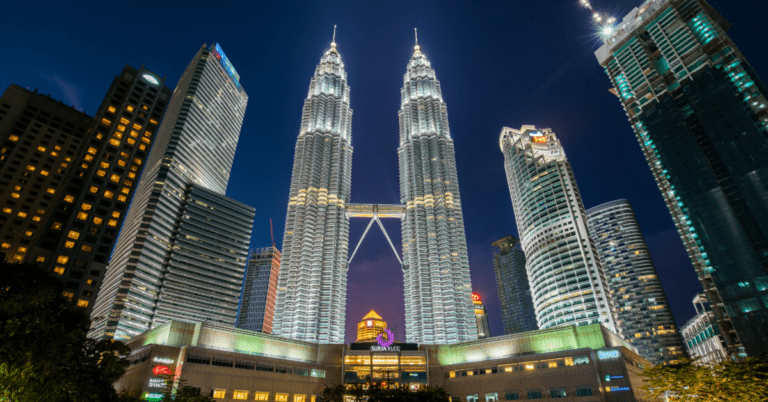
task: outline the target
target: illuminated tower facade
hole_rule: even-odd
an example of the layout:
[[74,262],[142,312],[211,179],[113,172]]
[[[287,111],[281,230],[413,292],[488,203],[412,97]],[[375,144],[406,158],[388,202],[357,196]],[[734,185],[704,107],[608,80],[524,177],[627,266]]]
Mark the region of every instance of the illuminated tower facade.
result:
[[344,343],[346,302],[349,221],[345,213],[350,196],[352,154],[350,92],[343,63],[334,41],[322,57],[310,83],[309,92],[304,104],[301,127],[296,146],[285,228],[282,262],[278,283],[275,319],[273,325],[273,335],[319,343]]
[[637,348],[640,355],[655,364],[667,364],[674,363],[684,356],[683,344],[655,268],[631,206],[628,200],[616,200],[591,208],[587,212],[590,235],[595,242],[606,277],[609,291],[612,295],[616,312],[617,324],[622,328],[624,338]]
[[613,306],[595,245],[589,235],[587,218],[571,167],[555,134],[549,129],[538,130],[533,125],[524,125],[521,129],[503,128],[499,141],[505,160],[505,168],[517,226],[526,260],[526,267],[539,329],[545,329],[562,325],[587,325],[599,323],[615,332],[619,332],[614,320]]
[[429,61],[417,44],[408,65],[401,94],[401,108],[399,112],[400,142],[398,147],[401,203],[406,205],[406,213],[401,224],[402,233],[406,337],[407,341],[431,344],[448,344],[477,340],[477,330],[471,294],[471,283],[453,142],[449,131],[446,105],[442,97],[440,84]]
[[384,338],[387,338],[385,331],[387,328],[387,323],[373,309],[368,313],[363,318],[357,325],[357,337],[356,342],[374,342],[379,334],[384,334]]
[[474,310],[478,335],[478,339],[482,339],[490,337],[488,318],[487,313],[483,304],[482,303],[482,299],[480,295],[476,293],[472,293],[472,298],[474,306]]
[[276,291],[281,261],[281,253],[273,246],[250,250],[243,284],[238,315],[237,327],[246,330],[268,333],[272,333],[272,325],[275,311]]
[[768,180],[768,89],[726,32],[731,25],[704,0],[648,0],[623,18],[604,39],[604,44],[594,53],[613,83],[612,92],[617,95],[624,108],[706,294],[731,357],[758,356],[768,351],[768,256],[768,189],[765,185]]
[[239,76],[218,44],[201,48],[181,76],[158,132],[156,141],[120,234],[92,313],[91,338],[127,339],[170,320],[217,323],[234,327],[255,210],[224,195],[227,185],[248,97],[239,83]]

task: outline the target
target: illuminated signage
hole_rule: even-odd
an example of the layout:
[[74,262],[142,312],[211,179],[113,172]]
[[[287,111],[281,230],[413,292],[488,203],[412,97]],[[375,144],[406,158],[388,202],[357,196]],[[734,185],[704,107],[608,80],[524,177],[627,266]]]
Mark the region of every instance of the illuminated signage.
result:
[[476,304],[480,304],[482,300],[480,295],[477,293],[472,293],[472,301]]
[[622,379],[625,377],[623,376],[616,376],[606,375],[605,377],[605,381],[611,381],[613,379]]
[[481,315],[485,314],[484,310],[480,309],[476,309],[474,310],[476,315]]
[[610,350],[608,351],[598,351],[598,357],[602,359],[603,358],[610,358],[619,357],[619,352],[616,350]]
[[373,325],[373,321],[372,320],[368,320],[367,322],[367,326],[370,327],[374,326]]
[[606,390],[610,392],[631,391],[630,390],[630,388],[625,386],[621,386],[623,387],[606,387]]
[[236,71],[234,67],[228,59],[221,48],[218,43],[217,43],[212,46],[210,50],[213,55],[220,63],[227,73],[233,80],[239,89],[240,85],[239,80],[240,76]]
[[392,346],[394,342],[394,334],[388,329],[384,329],[387,338],[385,341],[384,336],[385,334],[379,334],[376,339],[379,346],[371,346],[370,349],[372,351],[385,351],[389,352],[391,351],[400,352],[400,346]]
[[174,361],[174,359],[157,357],[155,357],[154,356],[153,361],[157,363],[168,364],[172,364]]
[[547,141],[547,137],[542,134],[544,133],[538,132],[530,132],[529,134],[530,138],[534,143],[545,144]]
[[149,388],[165,388],[166,382],[166,380],[162,378],[150,378],[148,384]]
[[381,346],[371,346],[369,351],[378,352],[400,352],[400,346],[391,346],[387,347]]
[[172,370],[167,366],[163,365],[157,365],[152,369],[152,373],[155,375],[172,375],[174,374]]
[[143,74],[142,77],[146,80],[152,84],[156,85],[160,83],[159,82],[156,78],[149,74]]
[[143,399],[147,400],[148,401],[160,401],[162,400],[164,395],[161,393],[148,393],[150,392],[143,394]]

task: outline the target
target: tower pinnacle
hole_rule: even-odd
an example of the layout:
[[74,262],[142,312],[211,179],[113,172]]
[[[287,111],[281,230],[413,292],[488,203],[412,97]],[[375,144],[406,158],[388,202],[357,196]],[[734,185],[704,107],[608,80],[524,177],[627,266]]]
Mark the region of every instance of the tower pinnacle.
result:
[[336,29],[337,25],[334,25],[334,28],[332,41],[331,45],[334,49],[336,46],[335,37],[336,33]]
[[420,51],[420,47],[418,44],[418,39],[417,28],[414,28],[415,39],[415,43],[414,50],[415,52],[419,52]]

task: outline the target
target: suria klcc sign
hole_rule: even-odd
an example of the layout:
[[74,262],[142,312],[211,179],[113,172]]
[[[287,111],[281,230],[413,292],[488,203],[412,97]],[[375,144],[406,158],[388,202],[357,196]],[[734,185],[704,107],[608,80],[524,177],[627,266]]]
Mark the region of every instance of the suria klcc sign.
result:
[[370,348],[371,351],[386,352],[400,352],[400,346],[392,346],[394,343],[394,335],[389,329],[385,329],[386,337],[386,341],[384,338],[384,334],[379,334],[376,339],[377,339],[378,346],[375,345]]

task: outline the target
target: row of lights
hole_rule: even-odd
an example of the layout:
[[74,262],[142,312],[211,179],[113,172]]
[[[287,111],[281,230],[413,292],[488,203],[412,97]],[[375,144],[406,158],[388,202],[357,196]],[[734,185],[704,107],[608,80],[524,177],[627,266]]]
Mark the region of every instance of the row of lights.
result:
[[614,17],[609,17],[605,15],[601,15],[599,12],[595,11],[591,4],[588,0],[579,0],[580,4],[591,11],[595,22],[600,28],[600,32],[606,37],[612,34],[616,20]]

